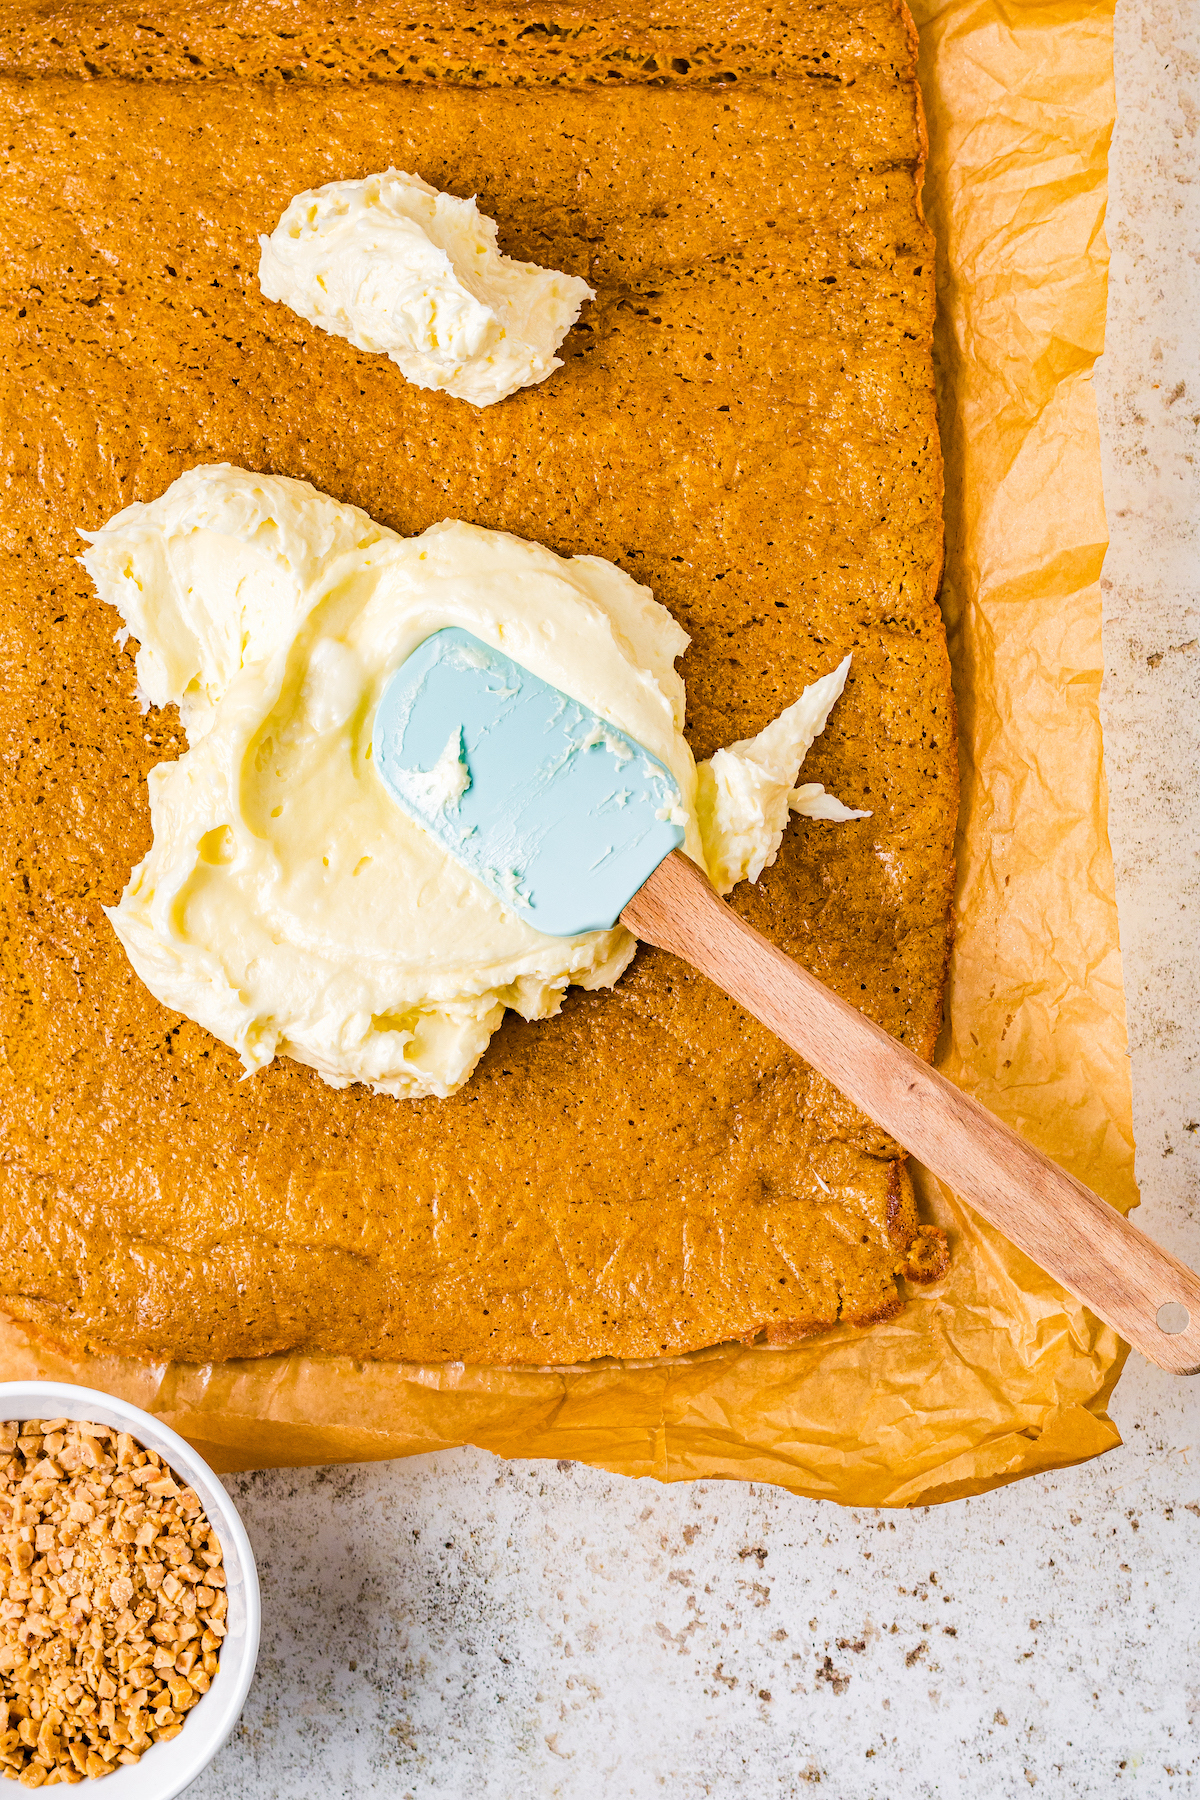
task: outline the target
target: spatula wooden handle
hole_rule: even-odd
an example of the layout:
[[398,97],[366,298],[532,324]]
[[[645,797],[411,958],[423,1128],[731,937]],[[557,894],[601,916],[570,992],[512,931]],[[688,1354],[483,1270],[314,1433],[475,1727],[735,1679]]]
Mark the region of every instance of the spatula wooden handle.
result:
[[1200,1373],[1200,1279],[1094,1194],[742,921],[718,896],[695,864],[677,850],[668,856],[620,914],[631,933],[688,961],[776,1034],[1007,1237],[1153,1362],[1176,1374]]

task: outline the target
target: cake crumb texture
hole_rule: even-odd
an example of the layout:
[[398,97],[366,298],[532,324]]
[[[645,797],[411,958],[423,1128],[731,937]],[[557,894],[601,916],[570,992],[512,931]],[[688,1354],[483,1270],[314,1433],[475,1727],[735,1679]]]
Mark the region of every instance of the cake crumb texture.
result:
[[[557,1019],[529,1025],[510,1012],[469,1086],[448,1101],[397,1102],[356,1087],[337,1093],[291,1061],[243,1081],[236,1054],[151,999],[102,916],[150,844],[146,770],[185,748],[175,714],[139,711],[131,657],[77,562],[78,536],[198,463],[222,462],[303,478],[404,534],[452,516],[616,562],[650,587],[687,629],[688,736],[698,759],[759,729],[850,652],[851,678],[804,774],[872,815],[847,826],[794,820],[777,863],[731,903],[776,942],[923,1055],[933,1054],[945,971],[957,789],[954,705],[939,609],[941,475],[932,373],[933,261],[915,192],[923,139],[908,16],[892,2],[807,4],[777,14],[759,6],[499,11],[361,9],[342,27],[314,6],[8,6],[0,23],[0,220],[8,253],[0,299],[0,352],[7,419],[0,597],[4,975],[0,1301],[67,1344],[202,1361],[300,1348],[361,1357],[539,1363],[672,1353],[734,1338],[779,1341],[896,1311],[903,1281],[936,1278],[946,1246],[919,1223],[898,1147],[700,975],[648,948],[612,992],[572,992]],[[581,276],[598,290],[552,378],[480,414],[262,299],[255,242],[298,191],[392,166],[480,202],[508,254]]]

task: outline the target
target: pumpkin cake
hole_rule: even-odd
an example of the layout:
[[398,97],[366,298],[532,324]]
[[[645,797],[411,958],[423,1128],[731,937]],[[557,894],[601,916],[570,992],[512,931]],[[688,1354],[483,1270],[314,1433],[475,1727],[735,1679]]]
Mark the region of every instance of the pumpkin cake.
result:
[[[897,1311],[904,1283],[941,1273],[946,1244],[918,1219],[902,1153],[888,1138],[699,974],[647,947],[611,991],[572,990],[557,1018],[530,1024],[509,1012],[470,1082],[450,1099],[394,1100],[281,1059],[246,1081],[235,1053],[150,997],[103,917],[150,843],[146,772],[185,747],[175,712],[140,710],[132,656],[76,559],[89,530],[203,462],[300,477],[406,535],[449,516],[615,562],[652,590],[686,629],[687,735],[697,758],[754,733],[850,652],[850,681],[803,773],[871,814],[847,825],[795,819],[775,865],[730,901],[758,928],[927,1058],[935,1047],[947,956],[957,782],[953,697],[939,608],[941,473],[932,371],[933,259],[917,196],[924,147],[911,24],[899,0],[801,0],[784,15],[761,4],[359,7],[343,28],[314,4],[27,4],[0,20],[6,485],[3,517],[4,982],[0,1303],[67,1345],[204,1361],[299,1348],[357,1357],[537,1364],[676,1353],[732,1339],[780,1341]],[[391,167],[414,172],[496,217],[506,254],[582,277],[597,291],[550,378],[480,413],[262,298],[256,245],[297,192]]]

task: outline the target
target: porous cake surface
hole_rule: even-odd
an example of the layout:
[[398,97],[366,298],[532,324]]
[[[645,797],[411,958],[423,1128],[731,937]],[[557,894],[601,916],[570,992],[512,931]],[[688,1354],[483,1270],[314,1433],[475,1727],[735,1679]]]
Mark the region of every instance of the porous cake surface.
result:
[[[699,974],[648,948],[612,992],[571,992],[559,1018],[529,1025],[510,1013],[470,1084],[452,1099],[412,1103],[329,1086],[288,1060],[244,1081],[235,1053],[150,998],[103,918],[150,841],[146,770],[184,748],[175,715],[138,710],[131,657],[79,566],[77,536],[201,462],[300,476],[405,534],[452,515],[618,563],[655,592],[687,629],[688,736],[698,758],[755,732],[850,651],[850,684],[803,772],[872,817],[846,826],[794,820],[777,863],[732,903],[776,942],[926,1056],[937,1034],[946,957],[957,788],[953,698],[938,609],[941,481],[931,360],[934,266],[915,191],[922,144],[910,26],[893,0],[855,5],[614,10],[358,12],[340,32],[316,7],[10,6],[0,27],[5,467],[3,529],[4,981],[0,1300],[66,1342],[208,1361],[299,1346],[362,1357],[540,1363],[673,1352],[764,1332],[774,1341],[896,1310],[901,1286],[942,1266],[941,1239],[920,1232],[899,1149]],[[597,289],[554,377],[486,411],[409,385],[394,365],[320,332],[258,293],[258,242],[296,191],[390,167],[414,171],[496,216],[505,252],[584,277]]]

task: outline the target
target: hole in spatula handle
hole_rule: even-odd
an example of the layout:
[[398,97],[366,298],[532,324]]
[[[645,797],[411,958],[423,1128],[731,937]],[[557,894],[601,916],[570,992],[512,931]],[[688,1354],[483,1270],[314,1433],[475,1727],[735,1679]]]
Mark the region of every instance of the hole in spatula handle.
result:
[[1159,1307],[1156,1314],[1156,1323],[1159,1329],[1166,1334],[1177,1335],[1187,1330],[1191,1321],[1191,1316],[1187,1307],[1180,1302],[1168,1302]]

